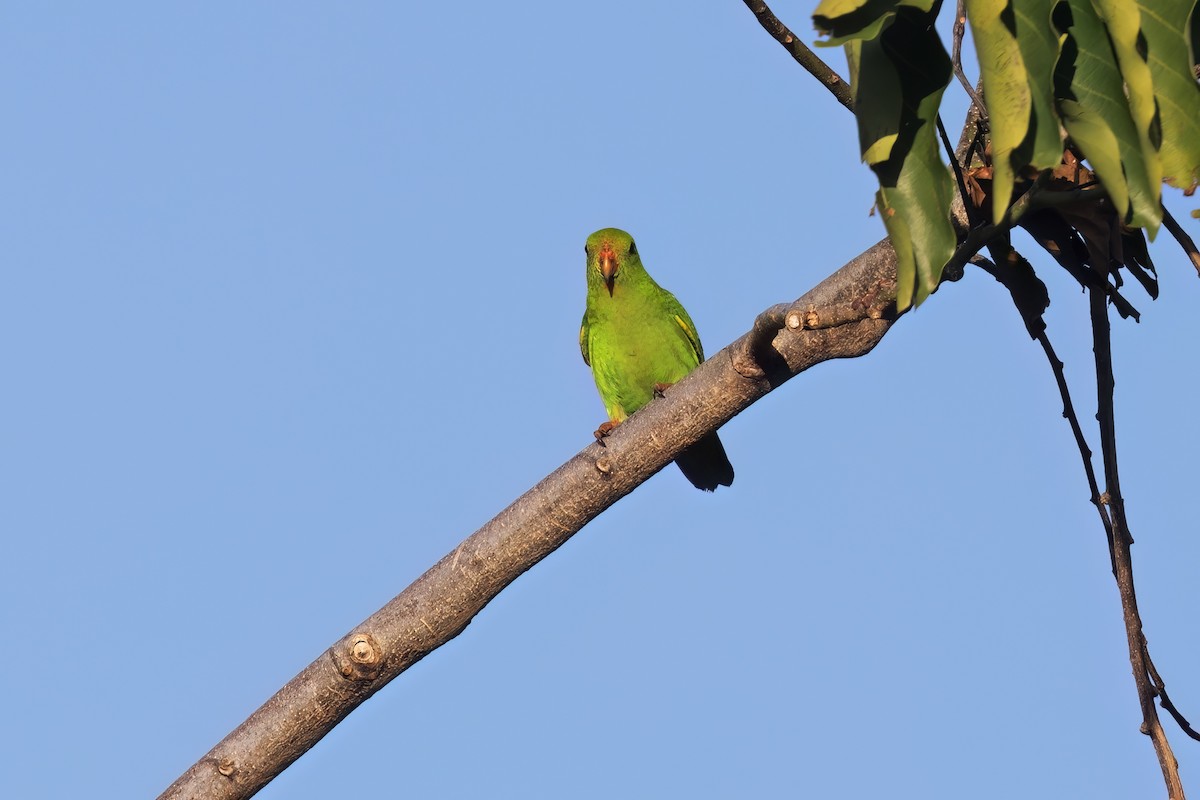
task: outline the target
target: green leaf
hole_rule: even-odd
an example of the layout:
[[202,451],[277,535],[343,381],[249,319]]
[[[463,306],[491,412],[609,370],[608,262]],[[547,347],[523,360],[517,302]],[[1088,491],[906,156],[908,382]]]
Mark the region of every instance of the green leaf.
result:
[[1187,191],[1193,189],[1200,180],[1200,86],[1193,75],[1191,54],[1187,35],[1189,14],[1193,14],[1193,27],[1200,16],[1193,11],[1195,0],[1141,0],[1142,29],[1146,39],[1149,61],[1161,123],[1162,139],[1161,156],[1165,180],[1173,186]]
[[977,50],[992,139],[994,178],[992,203],[994,222],[1000,223],[1009,204],[1016,175],[1030,166],[1038,170],[1058,165],[1063,153],[1058,114],[1054,111],[1053,72],[1058,53],[1058,41],[1050,25],[1051,11],[1054,0],[966,0],[965,7]]
[[877,39],[861,42],[855,96],[861,151],[880,181],[877,205],[898,256],[898,309],[921,303],[937,287],[944,265],[953,254],[957,241],[948,215],[953,191],[949,172],[940,159],[935,121],[943,90],[951,77],[950,61],[932,25],[932,14],[902,8]]
[[1068,0],[1055,6],[1054,23],[1063,34],[1061,53],[1055,72],[1055,85],[1059,111],[1067,131],[1091,164],[1127,224],[1148,228],[1152,236],[1161,220],[1159,182],[1151,179],[1143,154],[1142,143],[1125,94],[1125,85],[1104,26],[1092,7],[1090,0]]
[[1147,41],[1142,29],[1141,13],[1137,5],[1126,0],[1092,0],[1092,5],[1105,25],[1124,83],[1131,116],[1136,127],[1148,181],[1155,187],[1157,195],[1162,178],[1162,168],[1159,151],[1162,140],[1162,132],[1157,109],[1152,74],[1147,58]]
[[1056,0],[1013,0],[1018,42],[1029,80],[1033,115],[1030,138],[1022,146],[1017,155],[1024,154],[1025,164],[1014,163],[1014,169],[1029,164],[1039,169],[1056,166],[1062,158],[1063,144],[1059,118],[1054,105],[1054,69],[1059,56],[1059,42],[1051,23],[1051,13]]
[[[829,39],[815,41],[815,47],[830,47],[849,44],[856,41],[873,39],[877,37],[884,27],[889,24],[893,15],[889,13],[879,17],[863,28],[854,30],[848,34],[840,36],[833,36]],[[824,34],[829,31],[820,31]]]
[[978,54],[993,148],[993,222],[999,223],[1007,210],[1014,186],[1014,166],[1012,154],[1026,138],[1032,123],[1032,101],[1028,77],[1017,37],[1016,21],[1010,0],[966,0],[965,7]]
[[881,56],[879,39],[852,42],[858,53],[857,68],[851,71],[857,75],[852,84],[855,94],[855,113],[860,142],[860,149],[863,160],[871,166],[887,161],[899,136],[903,111],[903,92],[901,82],[901,73],[893,68],[891,61]]
[[[1127,216],[1130,203],[1127,184],[1121,177],[1123,173],[1121,161],[1120,145],[1112,128],[1102,114],[1073,100],[1059,100],[1059,107],[1065,127],[1082,149],[1093,169],[1099,176],[1109,196],[1123,218]],[[1116,176],[1110,180],[1103,176]]]
[[822,0],[814,11],[813,21],[818,32],[832,38],[816,43],[820,46],[832,46],[842,44],[851,39],[873,39],[877,37],[892,15],[902,6],[928,12],[941,0]]
[[858,72],[860,60],[861,46],[861,40],[854,39],[846,42],[843,48],[847,63],[848,78],[852,91],[857,84],[859,80]]

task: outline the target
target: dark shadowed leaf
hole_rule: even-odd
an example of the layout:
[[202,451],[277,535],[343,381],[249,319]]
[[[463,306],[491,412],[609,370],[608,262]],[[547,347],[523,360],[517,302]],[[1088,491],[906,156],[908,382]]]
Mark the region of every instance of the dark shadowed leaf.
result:
[[949,59],[932,25],[932,14],[901,8],[877,40],[862,41],[859,51],[858,80],[855,84],[861,151],[879,179],[878,208],[898,254],[898,308],[921,303],[937,286],[943,266],[953,253],[956,242],[948,213],[952,195],[952,183],[947,168],[940,159],[935,121],[941,96],[951,74]]
[[813,22],[818,32],[831,38],[817,44],[824,46],[832,46],[842,44],[853,39],[875,39],[899,7],[908,7],[928,12],[940,0],[822,0],[814,11]]

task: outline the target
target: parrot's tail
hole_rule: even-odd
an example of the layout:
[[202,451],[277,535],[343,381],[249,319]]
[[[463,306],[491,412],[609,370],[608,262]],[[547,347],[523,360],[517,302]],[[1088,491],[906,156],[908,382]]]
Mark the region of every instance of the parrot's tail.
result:
[[718,436],[715,432],[700,440],[676,457],[676,463],[686,478],[696,487],[705,491],[714,491],[719,485],[730,486],[734,478],[734,471]]

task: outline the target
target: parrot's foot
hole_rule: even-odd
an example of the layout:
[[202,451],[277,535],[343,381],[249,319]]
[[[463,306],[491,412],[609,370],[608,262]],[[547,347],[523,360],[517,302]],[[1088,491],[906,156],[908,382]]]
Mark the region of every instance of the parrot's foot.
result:
[[667,389],[674,385],[673,383],[655,383],[653,390],[654,396],[660,398],[664,396]]
[[598,442],[602,446],[604,446],[604,438],[608,436],[621,422],[609,420],[602,423],[594,433],[594,435]]

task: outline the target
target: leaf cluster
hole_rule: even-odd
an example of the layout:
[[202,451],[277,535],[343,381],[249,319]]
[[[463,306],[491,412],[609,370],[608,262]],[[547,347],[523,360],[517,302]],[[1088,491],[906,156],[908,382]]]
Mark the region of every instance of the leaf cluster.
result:
[[[902,310],[929,297],[965,236],[953,224],[951,212],[955,176],[974,201],[972,225],[992,225],[998,232],[1020,223],[1086,287],[1124,266],[1155,294],[1142,231],[1153,238],[1163,219],[1160,188],[1163,181],[1192,195],[1200,180],[1200,83],[1196,82],[1200,17],[1194,0],[964,0],[959,7],[976,43],[982,92],[980,114],[984,134],[952,176],[938,154],[938,109],[954,68],[934,24],[943,4],[938,0],[823,0],[813,14],[816,28],[847,49],[862,156],[878,177],[877,206],[899,258],[898,307]],[[1119,295],[1119,275],[1108,292],[1123,316],[1137,315]]]

